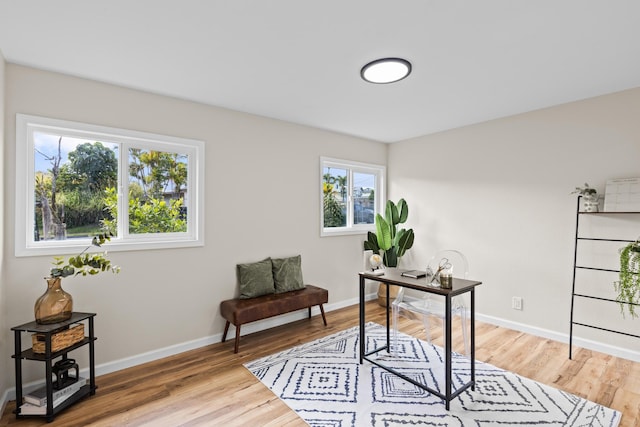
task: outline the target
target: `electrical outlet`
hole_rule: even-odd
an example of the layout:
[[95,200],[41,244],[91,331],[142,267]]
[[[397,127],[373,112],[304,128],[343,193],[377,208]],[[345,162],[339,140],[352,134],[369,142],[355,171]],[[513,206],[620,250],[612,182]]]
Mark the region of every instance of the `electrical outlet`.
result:
[[515,297],[512,297],[512,308],[516,310],[523,310],[522,305],[523,302],[522,297],[513,296]]

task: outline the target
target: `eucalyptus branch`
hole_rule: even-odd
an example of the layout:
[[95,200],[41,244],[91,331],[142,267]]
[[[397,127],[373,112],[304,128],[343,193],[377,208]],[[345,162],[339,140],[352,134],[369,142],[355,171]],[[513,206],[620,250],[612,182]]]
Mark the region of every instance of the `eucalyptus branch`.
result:
[[50,277],[54,278],[59,277],[67,277],[73,275],[95,275],[101,272],[108,271],[115,273],[119,273],[121,267],[110,264],[112,263],[107,258],[107,252],[90,254],[85,252],[93,246],[101,247],[106,242],[111,240],[113,233],[102,233],[93,237],[90,245],[77,255],[69,258],[65,265],[64,257],[54,257],[53,266],[50,272]]

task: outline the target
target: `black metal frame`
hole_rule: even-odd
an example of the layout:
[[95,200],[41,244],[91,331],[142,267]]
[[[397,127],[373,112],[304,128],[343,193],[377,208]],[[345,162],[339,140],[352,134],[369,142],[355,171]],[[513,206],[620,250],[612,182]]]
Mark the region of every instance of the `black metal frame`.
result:
[[[10,329],[14,331],[14,353],[16,385],[16,407],[14,411],[16,418],[29,417],[45,417],[47,422],[51,422],[58,413],[84,397],[95,394],[97,388],[95,380],[95,353],[94,344],[96,340],[94,328],[94,321],[95,313],[88,313],[74,312],[69,320],[53,324],[43,325],[38,324],[34,321]],[[53,367],[53,360],[60,357],[64,360],[68,359],[67,353],[89,344],[89,384],[83,386],[70,397],[58,406],[53,407],[53,384],[52,379]],[[23,397],[22,372],[22,359],[45,362],[45,378],[47,397],[46,412],[42,415],[28,415],[19,413]],[[53,352],[51,339],[54,333],[67,328],[72,324],[81,322],[86,320],[88,324],[88,335],[82,340],[66,348]],[[45,353],[35,353],[32,349],[22,350],[21,334],[27,332],[40,333],[45,335]]]
[[[445,289],[437,287],[428,287],[421,283],[424,279],[413,279],[391,280],[384,276],[376,276],[359,273],[359,289],[360,353],[359,363],[362,364],[366,360],[379,367],[386,370],[444,400],[446,409],[449,410],[451,400],[469,388],[475,391],[475,286],[482,283],[453,278],[453,289]],[[369,357],[377,353],[386,350],[389,354],[390,346],[390,298],[388,285],[397,285],[444,296],[445,300],[445,392],[442,393],[400,373],[392,368],[388,367]],[[471,380],[452,392],[452,338],[451,309],[452,297],[470,292],[470,312],[471,330],[470,337],[471,343],[470,364]],[[375,280],[387,284],[386,295],[386,345],[366,353],[365,308],[365,279]],[[462,286],[456,286],[456,282],[460,283],[467,282]]]
[[577,200],[574,254],[572,292],[570,316],[569,347],[569,359],[572,359],[573,335],[573,326],[576,325],[618,334],[636,338],[640,338],[640,335],[632,334],[621,331],[609,329],[580,322],[574,321],[574,309],[575,297],[587,298],[620,304],[624,304],[636,306],[640,306],[639,304],[618,301],[614,299],[600,297],[578,293],[576,293],[576,273],[578,269],[610,272],[619,273],[621,270],[599,268],[577,265],[578,242],[581,240],[590,241],[619,242],[628,243],[636,242],[634,240],[594,238],[582,237],[579,236],[579,223],[581,215],[631,215],[633,214],[640,215],[640,212],[580,212],[580,201],[582,197],[578,196]]

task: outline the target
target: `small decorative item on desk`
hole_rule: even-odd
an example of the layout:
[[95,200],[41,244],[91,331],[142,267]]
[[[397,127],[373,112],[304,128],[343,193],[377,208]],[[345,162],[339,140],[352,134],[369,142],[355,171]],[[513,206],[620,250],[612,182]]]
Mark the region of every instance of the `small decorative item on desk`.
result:
[[434,273],[429,266],[427,269],[427,274],[432,277],[428,284],[439,284],[441,288],[446,288],[448,289],[452,287],[452,281],[453,267],[448,258],[442,258],[439,263],[437,269]]
[[578,187],[570,194],[579,194],[582,198],[584,203],[583,207],[585,212],[598,212],[599,198],[596,189],[590,187],[586,182],[584,187]]
[[452,268],[448,269],[446,269],[441,272],[439,278],[441,287],[447,289],[451,289],[452,287],[452,281],[453,277],[452,272]]
[[376,275],[380,275],[384,274],[384,270],[382,268],[381,270],[382,262],[382,257],[378,254],[373,254],[369,259],[369,263],[372,269],[369,273],[372,274]]
[[35,321],[39,324],[52,324],[67,320],[71,317],[73,310],[73,298],[61,288],[61,278],[73,275],[95,275],[103,271],[111,271],[117,274],[121,269],[117,266],[112,266],[105,253],[85,253],[92,246],[100,246],[111,239],[112,233],[103,233],[93,237],[91,244],[78,255],[70,257],[65,265],[64,257],[54,257],[53,267],[50,272],[50,276],[46,278],[48,287],[45,293],[37,299],[34,308]]
[[416,279],[417,279],[427,276],[426,271],[420,270],[406,270],[408,271],[403,271],[400,276]]

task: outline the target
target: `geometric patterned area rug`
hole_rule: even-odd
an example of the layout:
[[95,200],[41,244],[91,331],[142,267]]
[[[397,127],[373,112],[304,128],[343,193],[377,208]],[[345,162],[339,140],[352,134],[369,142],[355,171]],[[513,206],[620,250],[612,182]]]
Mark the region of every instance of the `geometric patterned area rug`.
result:
[[[247,363],[244,366],[310,425],[321,427],[373,426],[471,426],[475,427],[498,426],[618,426],[621,416],[620,412],[476,360],[476,380],[475,391],[468,389],[452,400],[449,412],[441,399],[366,361],[359,365],[359,327],[354,327],[297,347]],[[401,333],[396,354],[378,353],[379,359],[410,377],[439,391],[444,388],[444,361],[442,348]],[[453,354],[453,389],[470,381],[470,361],[464,355]],[[386,330],[378,324],[368,323],[367,328],[367,352],[386,344]]]

